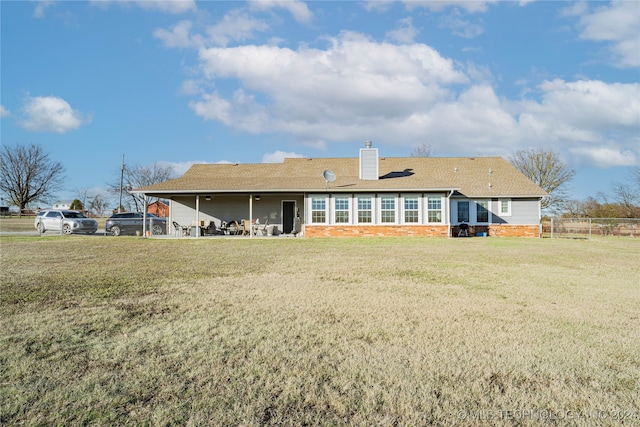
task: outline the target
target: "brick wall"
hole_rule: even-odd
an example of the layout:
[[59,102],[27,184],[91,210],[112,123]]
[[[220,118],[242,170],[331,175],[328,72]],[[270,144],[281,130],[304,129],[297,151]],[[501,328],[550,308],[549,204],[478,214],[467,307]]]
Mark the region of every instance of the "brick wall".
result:
[[[373,225],[369,226],[365,225],[334,225],[330,226],[322,225],[304,225],[304,237],[369,237],[402,236],[441,237],[448,237],[448,225]],[[539,225],[489,225],[491,226],[476,227],[472,228],[472,236],[475,232],[488,231],[489,236],[500,237],[540,237],[539,229]],[[457,227],[452,227],[452,235],[457,237]]]
[[419,225],[414,226],[408,225],[373,225],[369,226],[365,225],[346,225],[342,226],[336,225],[329,226],[317,225],[305,225],[305,237],[366,237],[389,236],[412,236],[435,237],[447,237],[448,229],[446,225]]

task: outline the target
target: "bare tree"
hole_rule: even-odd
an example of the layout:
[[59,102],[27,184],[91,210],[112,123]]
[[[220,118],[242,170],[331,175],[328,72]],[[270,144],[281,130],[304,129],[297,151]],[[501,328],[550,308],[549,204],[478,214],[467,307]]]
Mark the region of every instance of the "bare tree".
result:
[[[166,181],[175,177],[175,173],[172,166],[155,162],[151,165],[130,167],[125,164],[123,175],[123,194],[126,198],[122,202],[127,209],[139,212],[143,211],[144,203],[143,196],[130,192],[134,189]],[[113,194],[119,194],[120,188],[119,172],[117,182],[109,184],[109,192]]]
[[415,146],[410,155],[410,157],[431,157],[432,151],[432,147],[428,144],[424,143],[419,146],[416,147]]
[[89,207],[95,214],[99,216],[103,216],[105,211],[107,210],[108,202],[104,197],[98,194],[89,202]]
[[6,194],[10,202],[21,210],[25,209],[31,202],[46,202],[52,197],[54,192],[61,187],[64,176],[64,168],[61,163],[52,161],[40,146],[33,144],[28,145],[19,145],[11,146],[3,145],[0,152],[0,190]]
[[575,171],[560,159],[559,154],[553,151],[546,151],[543,149],[532,149],[534,148],[517,151],[508,159],[516,168],[551,196],[542,201],[542,209],[553,211],[562,209],[563,205],[568,199],[568,194],[567,183],[575,176]]

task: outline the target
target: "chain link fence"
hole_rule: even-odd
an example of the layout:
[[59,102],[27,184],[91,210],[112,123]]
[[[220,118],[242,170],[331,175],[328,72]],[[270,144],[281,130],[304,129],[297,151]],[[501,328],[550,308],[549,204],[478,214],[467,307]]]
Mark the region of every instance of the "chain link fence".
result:
[[542,222],[542,227],[543,237],[558,238],[573,238],[590,239],[598,237],[613,237],[640,238],[640,218],[552,218],[551,220]]

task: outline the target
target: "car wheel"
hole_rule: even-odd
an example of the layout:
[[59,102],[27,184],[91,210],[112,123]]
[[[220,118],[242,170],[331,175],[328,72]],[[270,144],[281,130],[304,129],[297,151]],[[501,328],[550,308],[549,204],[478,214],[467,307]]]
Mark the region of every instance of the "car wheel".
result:
[[152,234],[155,235],[159,235],[164,234],[163,226],[156,224],[152,226]]
[[37,228],[38,232],[41,234],[45,232],[44,225],[42,223],[38,223]]
[[70,224],[64,224],[63,227],[63,233],[67,235],[71,234],[72,232],[72,228]]
[[116,236],[120,236],[121,234],[121,230],[119,226],[112,226],[111,229],[111,235]]

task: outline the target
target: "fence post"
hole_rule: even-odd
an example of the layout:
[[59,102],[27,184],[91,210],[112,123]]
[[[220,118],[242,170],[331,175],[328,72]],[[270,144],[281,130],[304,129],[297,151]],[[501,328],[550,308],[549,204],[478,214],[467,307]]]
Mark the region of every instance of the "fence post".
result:
[[554,219],[552,216],[551,221],[551,239],[553,238],[554,226]]

